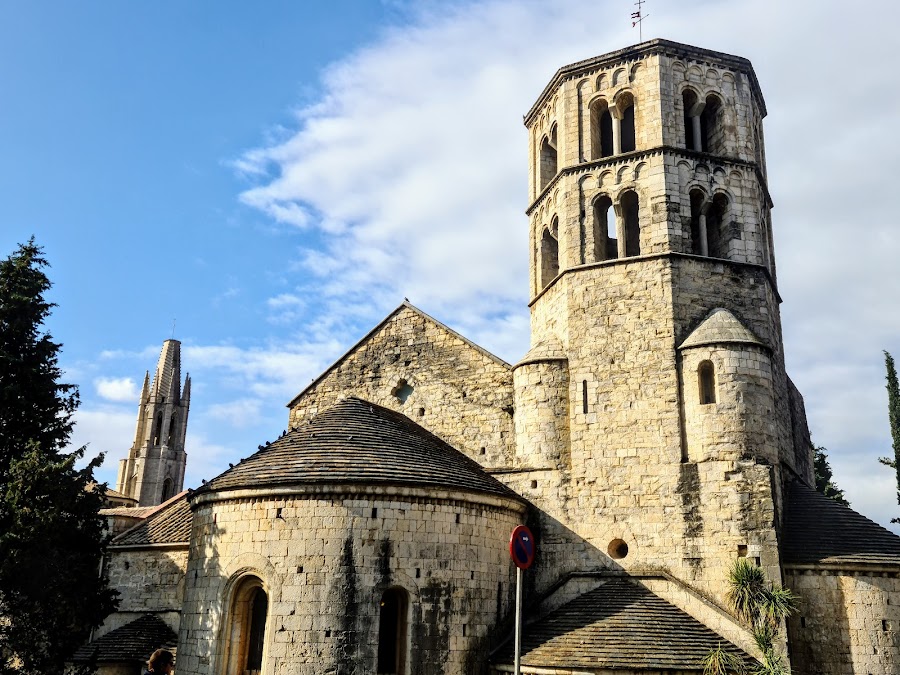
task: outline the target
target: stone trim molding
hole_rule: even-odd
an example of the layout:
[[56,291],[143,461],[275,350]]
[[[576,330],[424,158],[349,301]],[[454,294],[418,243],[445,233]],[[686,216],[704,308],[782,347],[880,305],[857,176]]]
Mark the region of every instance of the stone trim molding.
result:
[[406,500],[433,503],[437,502],[466,505],[475,505],[505,511],[524,513],[528,506],[521,500],[480,493],[473,493],[442,489],[387,485],[321,484],[310,485],[299,484],[297,485],[274,486],[259,488],[239,488],[199,494],[190,498],[192,511],[203,505],[223,502],[257,500],[270,500],[274,498],[303,497],[310,498],[339,497],[368,497],[387,500],[399,498]]

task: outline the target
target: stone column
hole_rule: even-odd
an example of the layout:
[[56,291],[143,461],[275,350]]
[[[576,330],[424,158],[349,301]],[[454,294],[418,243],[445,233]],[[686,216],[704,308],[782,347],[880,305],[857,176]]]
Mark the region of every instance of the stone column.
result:
[[707,227],[706,216],[705,212],[701,212],[699,216],[699,232],[701,253],[704,257],[709,255],[708,246]]
[[693,131],[693,150],[698,151],[702,151],[702,133],[700,116],[699,113],[692,116],[691,120]]
[[611,108],[609,109],[612,120],[613,146],[613,155],[617,155],[621,154],[621,133],[619,112],[617,108]]
[[626,258],[626,243],[625,220],[621,205],[617,204],[614,206],[615,224],[617,243],[617,258]]

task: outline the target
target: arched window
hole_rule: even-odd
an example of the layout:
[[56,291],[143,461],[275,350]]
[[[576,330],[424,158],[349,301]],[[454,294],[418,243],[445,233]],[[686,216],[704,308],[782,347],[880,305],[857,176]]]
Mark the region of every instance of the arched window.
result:
[[174,443],[176,426],[176,413],[173,412],[172,417],[171,415],[168,431],[167,445],[171,447]]
[[542,190],[551,182],[558,172],[557,147],[557,138],[556,125],[551,130],[550,135],[542,139],[540,150],[540,189]]
[[165,502],[173,496],[174,485],[172,480],[169,476],[164,480],[163,484],[161,496],[161,502]]
[[545,229],[542,236],[541,243],[541,288],[545,287],[559,274],[559,249],[558,242],[549,229]]
[[699,136],[699,123],[698,114],[696,110],[698,98],[695,92],[689,89],[685,89],[682,94],[684,115],[685,145],[686,149],[701,151],[702,147]]
[[716,399],[715,376],[714,367],[711,361],[707,360],[700,363],[698,370],[699,393],[700,403],[704,405],[716,403]]
[[152,445],[159,445],[162,430],[162,426],[163,416],[161,410],[156,416],[152,438]]
[[634,99],[629,93],[621,97],[617,105],[619,109],[620,139],[620,151],[624,153],[636,150],[635,129],[635,114]]
[[592,103],[591,110],[591,159],[596,160],[613,155],[613,119],[606,101],[601,99]]
[[691,225],[691,253],[698,255],[708,255],[708,247],[706,215],[703,211],[705,196],[701,190],[697,189],[690,191]]
[[630,190],[621,195],[620,202],[622,217],[624,221],[625,251],[625,256],[635,256],[640,255],[640,236],[639,213],[639,203],[637,194]]
[[700,115],[700,121],[702,144],[702,151],[717,154],[725,154],[725,141],[724,126],[721,122],[724,108],[720,99],[712,94],[707,97],[702,111]]
[[612,200],[604,195],[597,198],[593,203],[593,225],[594,261],[600,261],[618,258],[615,228],[615,218],[611,217],[612,211]]
[[377,675],[405,675],[407,659],[407,625],[408,597],[406,591],[401,588],[393,588],[386,590],[381,599],[379,610],[379,636],[377,666]]
[[265,634],[268,611],[268,596],[259,578],[251,576],[242,580],[234,592],[229,623],[226,627],[226,668],[223,675],[261,675],[265,646]]
[[706,223],[708,247],[708,256],[718,258],[727,258],[729,237],[727,217],[729,208],[729,199],[723,194],[719,193],[715,195],[708,209],[706,217]]

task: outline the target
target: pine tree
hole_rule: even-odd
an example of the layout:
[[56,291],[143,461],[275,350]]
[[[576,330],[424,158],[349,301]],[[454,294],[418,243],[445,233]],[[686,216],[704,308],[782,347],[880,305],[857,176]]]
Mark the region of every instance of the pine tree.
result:
[[[892,459],[884,457],[878,458],[881,463],[894,469],[896,478],[898,504],[900,504],[900,388],[894,361],[890,353],[884,350],[886,370],[886,386],[888,393],[888,412],[894,458]],[[892,518],[891,523],[900,523],[900,518]]]
[[818,491],[828,497],[845,506],[849,506],[849,502],[846,499],[843,490],[839,489],[833,481],[833,476],[831,467],[824,447],[819,446],[815,448],[814,462],[815,486]]
[[103,458],[98,456],[80,470],[75,465],[84,455],[84,447],[68,454],[66,448],[74,424],[72,416],[79,402],[76,386],[59,383],[62,375],[58,362],[60,347],[42,327],[53,306],[43,297],[52,285],[42,269],[48,266],[33,238],[0,264],[0,674],[51,675],[62,672],[65,660],[115,606],[115,594],[98,575],[102,553],[108,539],[103,518],[97,513],[102,506],[102,494],[94,487],[93,472]]

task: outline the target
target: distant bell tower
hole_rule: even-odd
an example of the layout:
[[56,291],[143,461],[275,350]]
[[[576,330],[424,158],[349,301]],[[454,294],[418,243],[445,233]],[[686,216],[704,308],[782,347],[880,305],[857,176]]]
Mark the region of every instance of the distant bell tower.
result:
[[150,384],[149,372],[145,374],[139,405],[135,437],[127,458],[120,461],[116,491],[138,500],[138,506],[152,506],[162,503],[182,490],[186,462],[185,439],[190,401],[190,375],[185,378],[183,391],[180,386],[181,358],[179,341],[171,339],[164,342],[153,379]]

